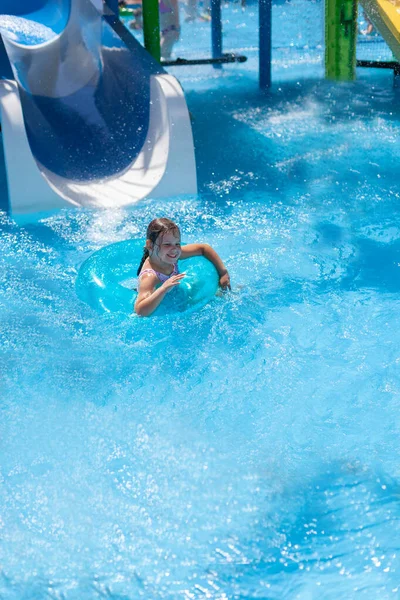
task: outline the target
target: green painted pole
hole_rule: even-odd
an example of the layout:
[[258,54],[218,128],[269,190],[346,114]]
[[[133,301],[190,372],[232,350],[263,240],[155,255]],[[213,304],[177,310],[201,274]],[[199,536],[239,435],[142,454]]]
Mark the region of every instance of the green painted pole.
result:
[[159,7],[158,0],[143,0],[142,9],[143,7],[143,21],[144,45],[148,52],[159,62],[161,58],[160,49],[160,34],[159,11]]
[[356,61],[357,19],[357,0],[326,0],[325,11],[325,70],[327,78],[338,81],[350,81],[355,79]]

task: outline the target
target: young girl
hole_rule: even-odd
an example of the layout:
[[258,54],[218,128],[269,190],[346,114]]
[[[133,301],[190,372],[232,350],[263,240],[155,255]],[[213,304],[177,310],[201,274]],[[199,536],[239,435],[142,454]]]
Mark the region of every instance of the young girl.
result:
[[219,286],[224,289],[230,289],[230,278],[227,270],[217,253],[208,244],[191,244],[181,247],[180,230],[174,222],[166,218],[152,220],[147,229],[147,237],[142,259],[137,272],[139,279],[139,287],[134,309],[139,316],[150,316],[160,304],[167,293],[180,284],[181,280],[185,277],[185,273],[179,273],[177,264],[179,260],[202,255],[213,263],[219,275]]

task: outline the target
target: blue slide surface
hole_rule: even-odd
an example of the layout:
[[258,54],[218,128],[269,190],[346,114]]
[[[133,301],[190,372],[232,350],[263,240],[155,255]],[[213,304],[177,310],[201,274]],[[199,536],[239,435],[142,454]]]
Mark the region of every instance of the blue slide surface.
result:
[[[77,181],[84,181],[108,177],[127,168],[137,156],[143,146],[148,128],[150,99],[149,92],[149,78],[151,74],[162,71],[137,42],[136,54],[129,50],[88,0],[73,0],[71,9],[71,0],[2,0],[0,22],[1,32],[19,89],[26,130],[32,153],[39,164],[59,176]],[[74,86],[63,85],[59,77],[71,78],[71,62],[76,70],[82,70]],[[78,48],[76,59],[71,59],[71,48],[74,44]],[[57,39],[60,33],[66,38],[64,42]]]

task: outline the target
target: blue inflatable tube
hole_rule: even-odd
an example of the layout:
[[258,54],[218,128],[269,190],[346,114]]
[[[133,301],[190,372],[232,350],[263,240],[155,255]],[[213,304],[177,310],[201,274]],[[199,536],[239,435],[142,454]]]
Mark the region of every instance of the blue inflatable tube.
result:
[[[80,267],[76,282],[76,291],[79,298],[84,302],[100,313],[122,313],[130,316],[134,311],[133,307],[137,294],[135,282],[137,270],[142,257],[144,244],[144,240],[128,240],[108,245],[93,253]],[[191,312],[202,307],[214,297],[218,287],[219,280],[217,272],[213,264],[203,257],[194,257],[179,262],[179,271],[187,273],[181,284],[168,293],[153,315],[162,315],[187,312]]]

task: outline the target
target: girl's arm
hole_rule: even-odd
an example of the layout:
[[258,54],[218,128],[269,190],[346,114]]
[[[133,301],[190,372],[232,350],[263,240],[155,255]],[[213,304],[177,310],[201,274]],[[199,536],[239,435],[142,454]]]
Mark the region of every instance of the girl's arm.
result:
[[156,285],[159,280],[154,274],[145,274],[140,280],[138,296],[137,297],[134,307],[135,312],[140,316],[150,316],[160,304],[167,293],[174,287],[178,285],[185,274],[176,275],[171,277],[163,283],[160,287],[156,289]]
[[180,259],[183,260],[195,256],[203,256],[209,260],[215,267],[219,276],[219,284],[222,289],[231,289],[229,273],[222,260],[214,249],[210,245],[201,243],[202,244],[189,244],[182,247]]

